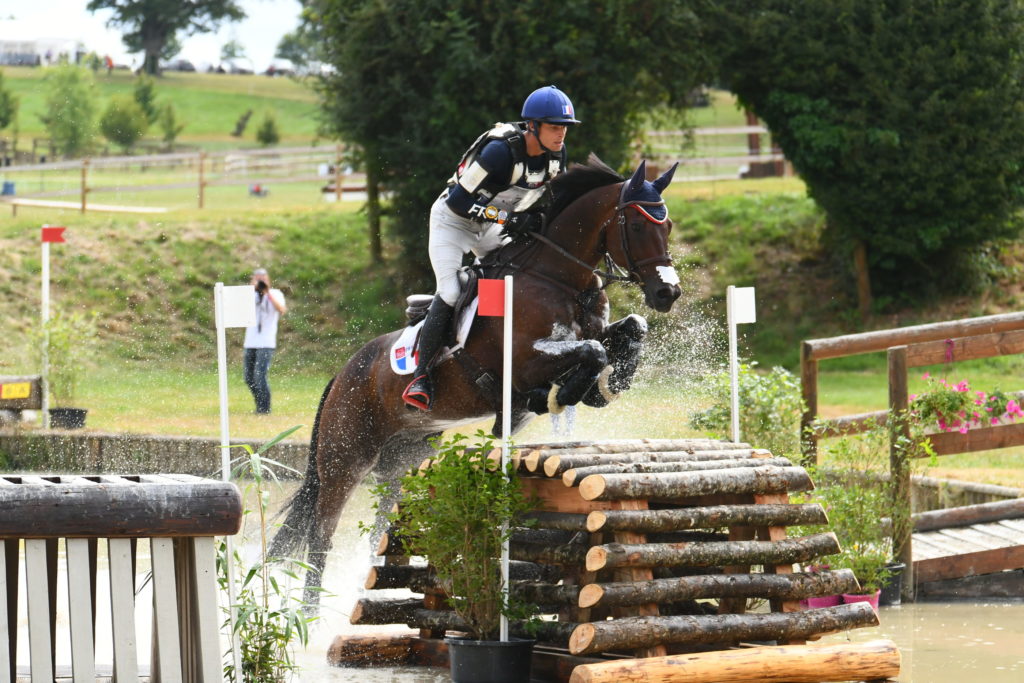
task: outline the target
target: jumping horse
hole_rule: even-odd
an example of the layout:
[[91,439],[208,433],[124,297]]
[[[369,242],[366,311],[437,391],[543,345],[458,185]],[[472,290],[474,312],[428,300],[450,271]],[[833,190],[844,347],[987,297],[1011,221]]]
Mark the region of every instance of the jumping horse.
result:
[[[642,287],[648,307],[667,313],[681,293],[668,251],[669,221],[661,194],[670,182],[675,166],[653,182],[646,181],[643,161],[627,181],[591,155],[586,165],[576,165],[552,181],[544,230],[517,238],[500,249],[482,270],[486,278],[514,273],[513,401],[512,432],[519,430],[532,416],[579,403],[601,408],[628,388],[637,366],[647,328],[645,318],[634,314],[609,324],[609,305],[604,289],[610,280],[631,281]],[[272,544],[271,555],[292,558],[305,546],[309,552],[305,597],[307,604],[316,605],[321,577],[341,511],[354,490],[371,471],[382,481],[393,481],[433,452],[428,439],[446,429],[489,418],[500,410],[493,392],[481,388],[480,376],[495,377],[500,388],[502,320],[495,317],[477,317],[463,346],[482,376],[468,371],[465,363],[443,360],[433,371],[438,390],[431,412],[423,412],[405,407],[401,397],[407,379],[390,368],[389,353],[401,330],[375,338],[360,349],[324,389],[313,427],[308,465],[302,485],[288,505],[286,517]],[[495,419],[495,436],[501,422]]]

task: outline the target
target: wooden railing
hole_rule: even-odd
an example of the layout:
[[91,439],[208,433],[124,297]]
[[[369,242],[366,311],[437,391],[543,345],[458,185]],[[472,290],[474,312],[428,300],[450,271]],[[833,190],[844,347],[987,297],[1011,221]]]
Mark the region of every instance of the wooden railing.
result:
[[[1024,353],[1024,313],[1012,313],[803,341],[801,349],[801,382],[805,410],[800,424],[804,464],[817,464],[817,447],[820,437],[864,432],[873,424],[887,424],[890,415],[906,414],[909,406],[908,368]],[[831,419],[823,425],[815,425],[818,419],[818,364],[822,360],[886,350],[888,374],[888,409],[872,413],[849,415]],[[972,429],[963,434],[956,432],[929,434],[932,450],[941,455],[997,449],[1024,444],[1024,424],[1007,424]],[[897,494],[909,500],[911,487],[910,468],[902,451],[894,447],[895,439],[890,440],[890,470],[897,487]],[[893,539],[895,556],[912,569],[911,530],[909,526]],[[909,436],[909,425],[905,420],[890,426],[890,436]],[[905,572],[903,576],[904,596],[913,599],[913,572]]]
[[[136,616],[136,587],[141,584],[137,563],[140,539],[149,539],[153,605],[150,627],[152,636],[150,680],[207,683],[222,680],[222,666],[214,536],[236,534],[241,522],[241,498],[235,485],[183,475],[143,475],[49,476],[0,474],[0,632],[7,633],[7,647],[0,647],[0,683],[12,683],[27,663],[32,681],[55,681],[58,644],[70,644],[72,674],[74,682],[96,681],[96,619],[100,609],[109,610],[114,679],[122,683],[140,680]],[[18,662],[19,567],[24,565],[29,661]],[[99,552],[105,545],[110,606],[97,605],[97,584],[103,565]],[[67,605],[58,605],[58,576],[65,573]],[[66,572],[58,566],[61,549],[65,557]]]

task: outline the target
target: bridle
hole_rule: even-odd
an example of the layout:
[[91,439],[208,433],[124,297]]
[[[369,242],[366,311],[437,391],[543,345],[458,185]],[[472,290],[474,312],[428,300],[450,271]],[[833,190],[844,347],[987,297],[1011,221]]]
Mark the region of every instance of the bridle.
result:
[[597,275],[602,279],[602,289],[614,282],[634,282],[642,285],[642,278],[639,272],[640,267],[654,263],[671,267],[672,259],[670,255],[651,257],[634,262],[630,249],[625,209],[633,207],[648,222],[660,225],[668,221],[667,212],[664,219],[657,219],[643,207],[664,206],[664,201],[635,201],[622,203],[626,187],[625,183],[615,210],[598,228],[599,233],[606,230],[614,220],[618,223],[621,248],[627,262],[625,269],[617,265],[606,248],[604,256],[606,270],[591,266],[552,241],[544,235],[538,232],[528,233],[533,237],[569,260]]

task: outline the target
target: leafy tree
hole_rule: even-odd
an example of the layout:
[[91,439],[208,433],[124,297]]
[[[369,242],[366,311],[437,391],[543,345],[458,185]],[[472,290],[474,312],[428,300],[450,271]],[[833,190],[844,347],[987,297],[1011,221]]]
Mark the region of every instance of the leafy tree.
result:
[[874,0],[722,0],[708,19],[718,32],[711,38],[720,51],[722,78],[770,128],[774,138],[806,182],[810,194],[828,214],[828,235],[844,248],[859,248],[878,291],[922,291],[921,284],[940,285],[950,280],[944,266],[958,252],[994,238],[1017,234],[1021,226],[1015,217],[1024,200],[1024,5],[1000,0],[950,3],[918,0],[879,3]]
[[264,146],[270,146],[278,143],[280,139],[280,134],[276,119],[271,112],[266,112],[256,132],[256,138],[259,143]]
[[159,114],[155,99],[156,101],[155,83],[152,77],[141,73],[135,82],[133,93],[134,99],[146,116],[148,123],[155,123]]
[[178,122],[176,109],[172,103],[168,102],[162,105],[159,109],[157,123],[163,134],[162,139],[169,147],[173,145],[177,137],[184,128],[186,124]]
[[110,100],[106,109],[100,119],[100,130],[107,139],[120,146],[126,151],[130,150],[134,145],[145,133],[148,127],[148,120],[145,113],[136,100],[126,95],[114,95]]
[[78,66],[64,64],[48,69],[44,79],[44,113],[39,116],[55,146],[63,155],[74,156],[86,150],[93,141],[97,106],[95,96],[95,83],[92,73]]
[[321,47],[316,39],[315,32],[310,30],[307,26],[303,25],[294,31],[287,33],[280,39],[275,52],[275,57],[288,60],[299,70],[308,69],[313,63],[321,61]]
[[239,41],[232,39],[223,45],[221,49],[220,58],[223,61],[230,61],[247,57],[246,56],[246,51],[244,46]]
[[567,140],[572,157],[580,161],[592,149],[614,165],[623,165],[640,113],[660,103],[683,106],[688,92],[700,79],[703,63],[700,28],[687,0],[568,0],[558,3],[534,0],[503,4],[501,8],[469,0],[306,0],[304,28],[318,32],[318,41],[333,72],[322,77],[319,87],[326,131],[362,146],[370,193],[381,183],[394,193],[390,208],[391,226],[402,247],[406,270],[418,278],[417,286],[429,282],[429,265],[425,256],[427,210],[466,147],[496,120],[517,120],[524,97],[535,88],[553,83],[569,94],[584,125],[573,129]]
[[13,92],[4,85],[3,74],[3,70],[0,70],[0,130],[4,129],[16,119],[19,104],[19,100]]
[[215,31],[223,20],[240,20],[246,16],[237,0],[192,0],[185,2],[178,0],[90,0],[86,8],[92,12],[102,9],[110,9],[114,12],[107,25],[124,27],[123,41],[130,51],[145,51],[144,71],[153,76],[159,72],[158,64],[165,47],[181,30],[188,35]]

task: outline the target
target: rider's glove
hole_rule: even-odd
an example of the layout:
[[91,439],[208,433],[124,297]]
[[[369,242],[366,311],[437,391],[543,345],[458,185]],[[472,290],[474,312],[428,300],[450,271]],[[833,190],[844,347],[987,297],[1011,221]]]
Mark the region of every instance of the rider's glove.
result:
[[521,212],[519,213],[511,213],[504,223],[503,233],[514,237],[536,231],[540,231],[543,227],[544,221],[544,215],[540,212]]

